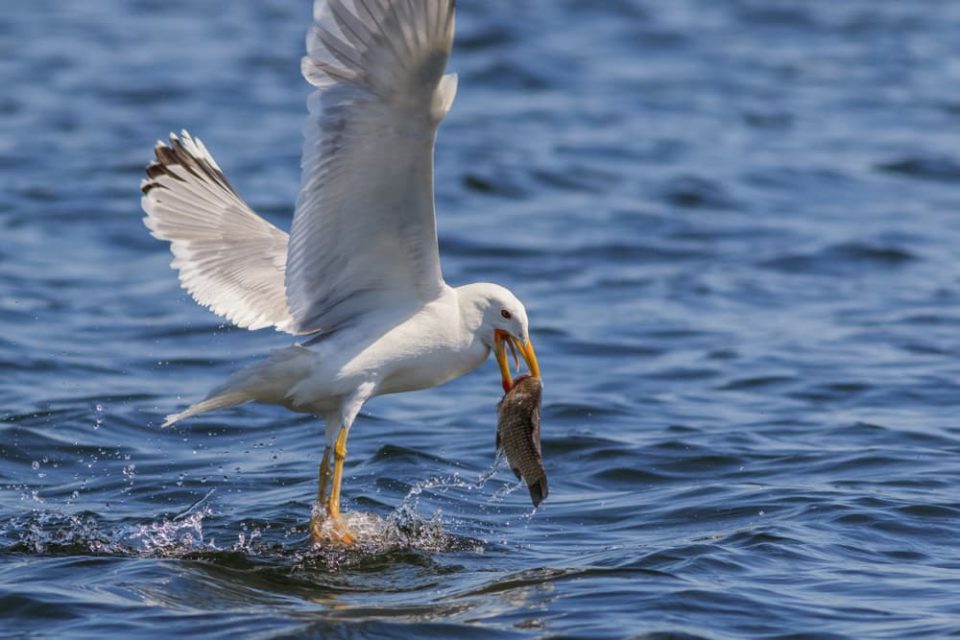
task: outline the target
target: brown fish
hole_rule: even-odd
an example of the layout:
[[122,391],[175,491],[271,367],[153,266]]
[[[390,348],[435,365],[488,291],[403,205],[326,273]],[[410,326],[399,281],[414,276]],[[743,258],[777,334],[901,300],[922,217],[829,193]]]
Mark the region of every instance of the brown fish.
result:
[[540,436],[541,402],[543,385],[540,379],[529,376],[523,376],[514,381],[512,388],[503,397],[497,406],[498,422],[496,444],[498,450],[503,448],[509,465],[518,478],[523,478],[528,486],[533,504],[536,508],[548,495],[547,479],[542,458]]

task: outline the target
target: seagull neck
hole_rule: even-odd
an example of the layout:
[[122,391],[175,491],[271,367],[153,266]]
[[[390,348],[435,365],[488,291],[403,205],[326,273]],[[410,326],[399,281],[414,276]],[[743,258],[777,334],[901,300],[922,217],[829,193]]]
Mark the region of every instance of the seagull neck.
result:
[[462,327],[473,336],[480,333],[483,327],[487,309],[489,305],[489,298],[485,293],[483,283],[460,286],[453,289],[456,292]]

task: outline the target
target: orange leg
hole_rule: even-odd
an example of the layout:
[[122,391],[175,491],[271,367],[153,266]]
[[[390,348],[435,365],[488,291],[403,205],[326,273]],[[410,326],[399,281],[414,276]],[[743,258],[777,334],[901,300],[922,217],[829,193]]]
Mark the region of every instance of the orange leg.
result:
[[[317,506],[326,504],[326,496],[330,481],[330,463],[331,447],[326,447],[322,460],[319,467],[319,474],[317,500]],[[315,510],[310,521],[310,529],[312,541],[316,543],[324,541],[326,537],[323,532],[323,526],[325,518]]]
[[324,504],[326,500],[326,495],[330,480],[330,455],[331,451],[330,447],[326,447],[319,469],[319,477],[317,503],[320,504]]
[[348,431],[345,429],[341,429],[335,444],[334,451],[334,460],[333,483],[331,494],[327,506],[328,514],[334,517],[339,517],[340,513],[340,502],[342,479],[343,467],[347,453],[346,446],[346,442]]
[[328,498],[326,492],[330,477],[329,465],[330,447],[326,449],[320,468],[320,485],[318,491],[318,503],[325,504],[326,514],[326,519],[332,522],[332,530],[326,533],[323,532],[324,521],[315,516],[311,519],[311,535],[314,543],[332,539],[348,545],[356,542],[356,538],[343,521],[340,511],[340,500],[343,471],[343,467],[347,452],[346,443],[348,432],[347,428],[341,428],[333,450],[333,470],[332,487]]

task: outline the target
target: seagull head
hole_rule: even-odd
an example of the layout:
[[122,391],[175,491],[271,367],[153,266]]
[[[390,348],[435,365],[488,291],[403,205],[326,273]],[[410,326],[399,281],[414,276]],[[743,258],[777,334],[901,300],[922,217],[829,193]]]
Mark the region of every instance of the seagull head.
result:
[[502,385],[505,391],[509,391],[513,385],[508,348],[515,365],[518,370],[521,356],[533,377],[540,378],[540,370],[529,334],[528,317],[524,306],[514,294],[502,286],[483,283],[463,288],[469,289],[468,297],[481,315],[481,320],[477,329],[481,340],[495,355],[502,378]]

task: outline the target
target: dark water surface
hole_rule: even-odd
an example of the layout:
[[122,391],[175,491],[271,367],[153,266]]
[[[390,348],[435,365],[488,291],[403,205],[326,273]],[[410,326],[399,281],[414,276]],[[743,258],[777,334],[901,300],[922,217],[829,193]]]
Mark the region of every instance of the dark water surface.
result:
[[960,638],[960,4],[954,0],[597,0],[461,0],[453,68],[461,74],[460,96],[440,135],[437,190],[445,275],[452,284],[488,279],[512,287],[527,303],[546,382],[543,431],[551,495],[538,512],[493,452],[498,379],[494,364],[440,389],[372,401],[352,434],[344,496],[366,541],[355,551],[310,550],[306,528],[323,440],[317,420],[253,405],[160,430],[162,416],[198,398],[238,366],[289,342],[283,335],[229,330],[180,291],[166,247],[149,237],[140,220],[138,185],[155,139],[184,126],[200,136],[253,207],[287,228],[295,195],[306,94],[298,64],[310,11],[308,1],[38,0],[3,3],[0,23],[0,634],[17,636],[408,637]]

